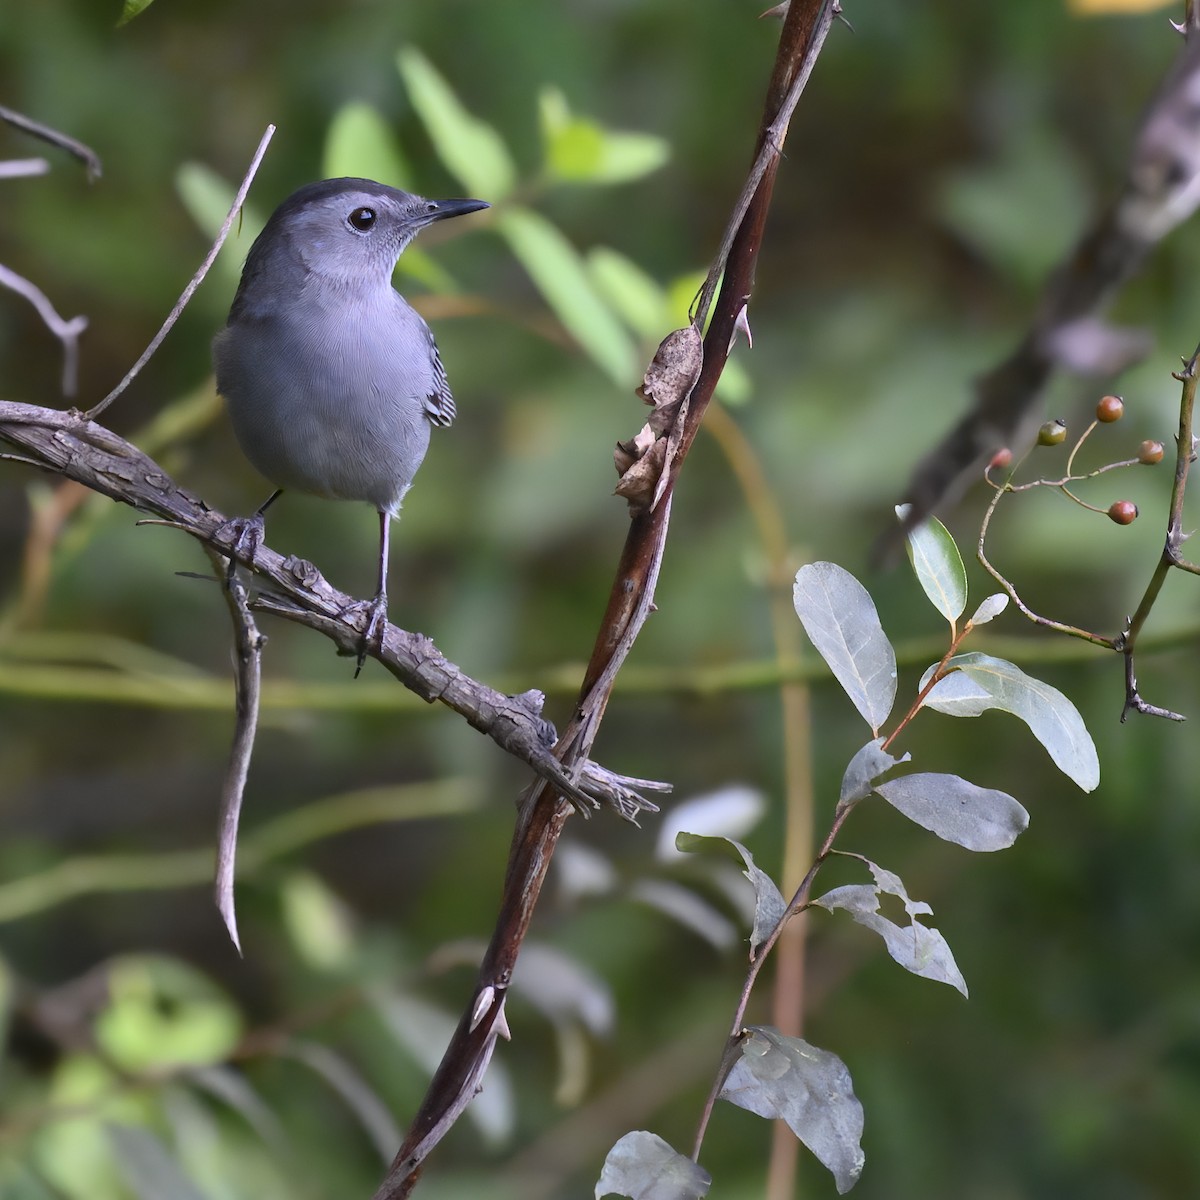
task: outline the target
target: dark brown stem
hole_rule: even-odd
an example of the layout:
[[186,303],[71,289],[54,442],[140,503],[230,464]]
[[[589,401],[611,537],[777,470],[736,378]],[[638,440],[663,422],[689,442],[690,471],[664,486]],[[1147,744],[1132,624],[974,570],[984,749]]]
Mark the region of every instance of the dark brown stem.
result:
[[[784,24],[759,130],[750,177],[756,179],[740,220],[735,209],[735,231],[717,257],[711,277],[724,277],[703,347],[703,367],[690,396],[666,471],[659,502],[634,512],[572,721],[554,749],[568,771],[574,772],[594,741],[618,672],[653,606],[654,586],[665,548],[673,487],[727,360],[738,317],[749,301],[779,157],[790,113],[827,34],[836,6],[833,0],[794,0]],[[568,812],[554,786],[538,782],[523,801],[498,920],[480,968],[473,1011],[481,998],[502,996]],[[452,1039],[411,1128],[374,1200],[396,1200],[410,1194],[423,1158],[447,1125],[446,1112],[464,1106],[494,1041],[489,1017],[474,1026],[466,1014]]]

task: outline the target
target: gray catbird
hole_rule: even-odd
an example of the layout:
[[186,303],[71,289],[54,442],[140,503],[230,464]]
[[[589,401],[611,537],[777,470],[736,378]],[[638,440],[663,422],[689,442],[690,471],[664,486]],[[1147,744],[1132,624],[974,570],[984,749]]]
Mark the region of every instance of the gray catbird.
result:
[[304,186],[279,205],[250,250],[226,326],[215,338],[213,352],[218,390],[226,400],[237,439],[251,464],[277,488],[252,518],[239,522],[238,539],[250,538],[251,551],[262,535],[262,514],[284,489],[292,488],[326,497],[370,502],[381,516],[378,586],[360,648],[359,670],[369,645],[381,636],[386,618],[389,526],[425,455],[432,425],[449,426],[456,414],[455,405],[432,333],[426,324],[390,284],[399,255],[422,228],[436,221],[489,207],[475,199],[428,200],[367,179],[341,177]]

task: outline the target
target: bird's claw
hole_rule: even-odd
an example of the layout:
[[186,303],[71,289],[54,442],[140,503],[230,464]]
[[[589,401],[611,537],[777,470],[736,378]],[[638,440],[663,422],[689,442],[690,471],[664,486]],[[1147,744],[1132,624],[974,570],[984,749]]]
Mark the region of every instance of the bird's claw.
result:
[[380,594],[370,601],[357,603],[354,607],[366,607],[367,619],[359,645],[354,678],[358,678],[369,652],[373,649],[382,650],[383,638],[387,625],[388,604],[386,594]]
[[265,522],[262,512],[258,512],[251,516],[231,518],[218,528],[215,535],[216,540],[228,539],[231,544],[230,551],[227,557],[228,564],[227,579],[232,579],[238,560],[244,557],[252,567],[257,552],[264,540]]

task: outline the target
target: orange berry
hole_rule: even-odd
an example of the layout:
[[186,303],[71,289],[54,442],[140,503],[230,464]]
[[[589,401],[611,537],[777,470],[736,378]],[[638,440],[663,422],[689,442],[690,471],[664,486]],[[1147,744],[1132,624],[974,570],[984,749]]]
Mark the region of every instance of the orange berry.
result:
[[1121,397],[1113,395],[1106,395],[1098,403],[1096,407],[1096,419],[1103,423],[1110,423],[1120,420],[1124,411],[1124,405]]
[[1139,447],[1138,462],[1145,465],[1153,465],[1161,462],[1164,456],[1164,448],[1161,442],[1153,440],[1144,440]]

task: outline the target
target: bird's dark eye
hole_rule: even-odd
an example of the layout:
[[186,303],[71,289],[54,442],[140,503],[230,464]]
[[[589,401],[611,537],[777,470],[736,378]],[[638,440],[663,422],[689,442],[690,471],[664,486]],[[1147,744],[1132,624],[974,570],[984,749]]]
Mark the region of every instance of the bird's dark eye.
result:
[[349,216],[348,221],[354,228],[362,232],[370,231],[376,220],[376,211],[366,206],[355,209]]

